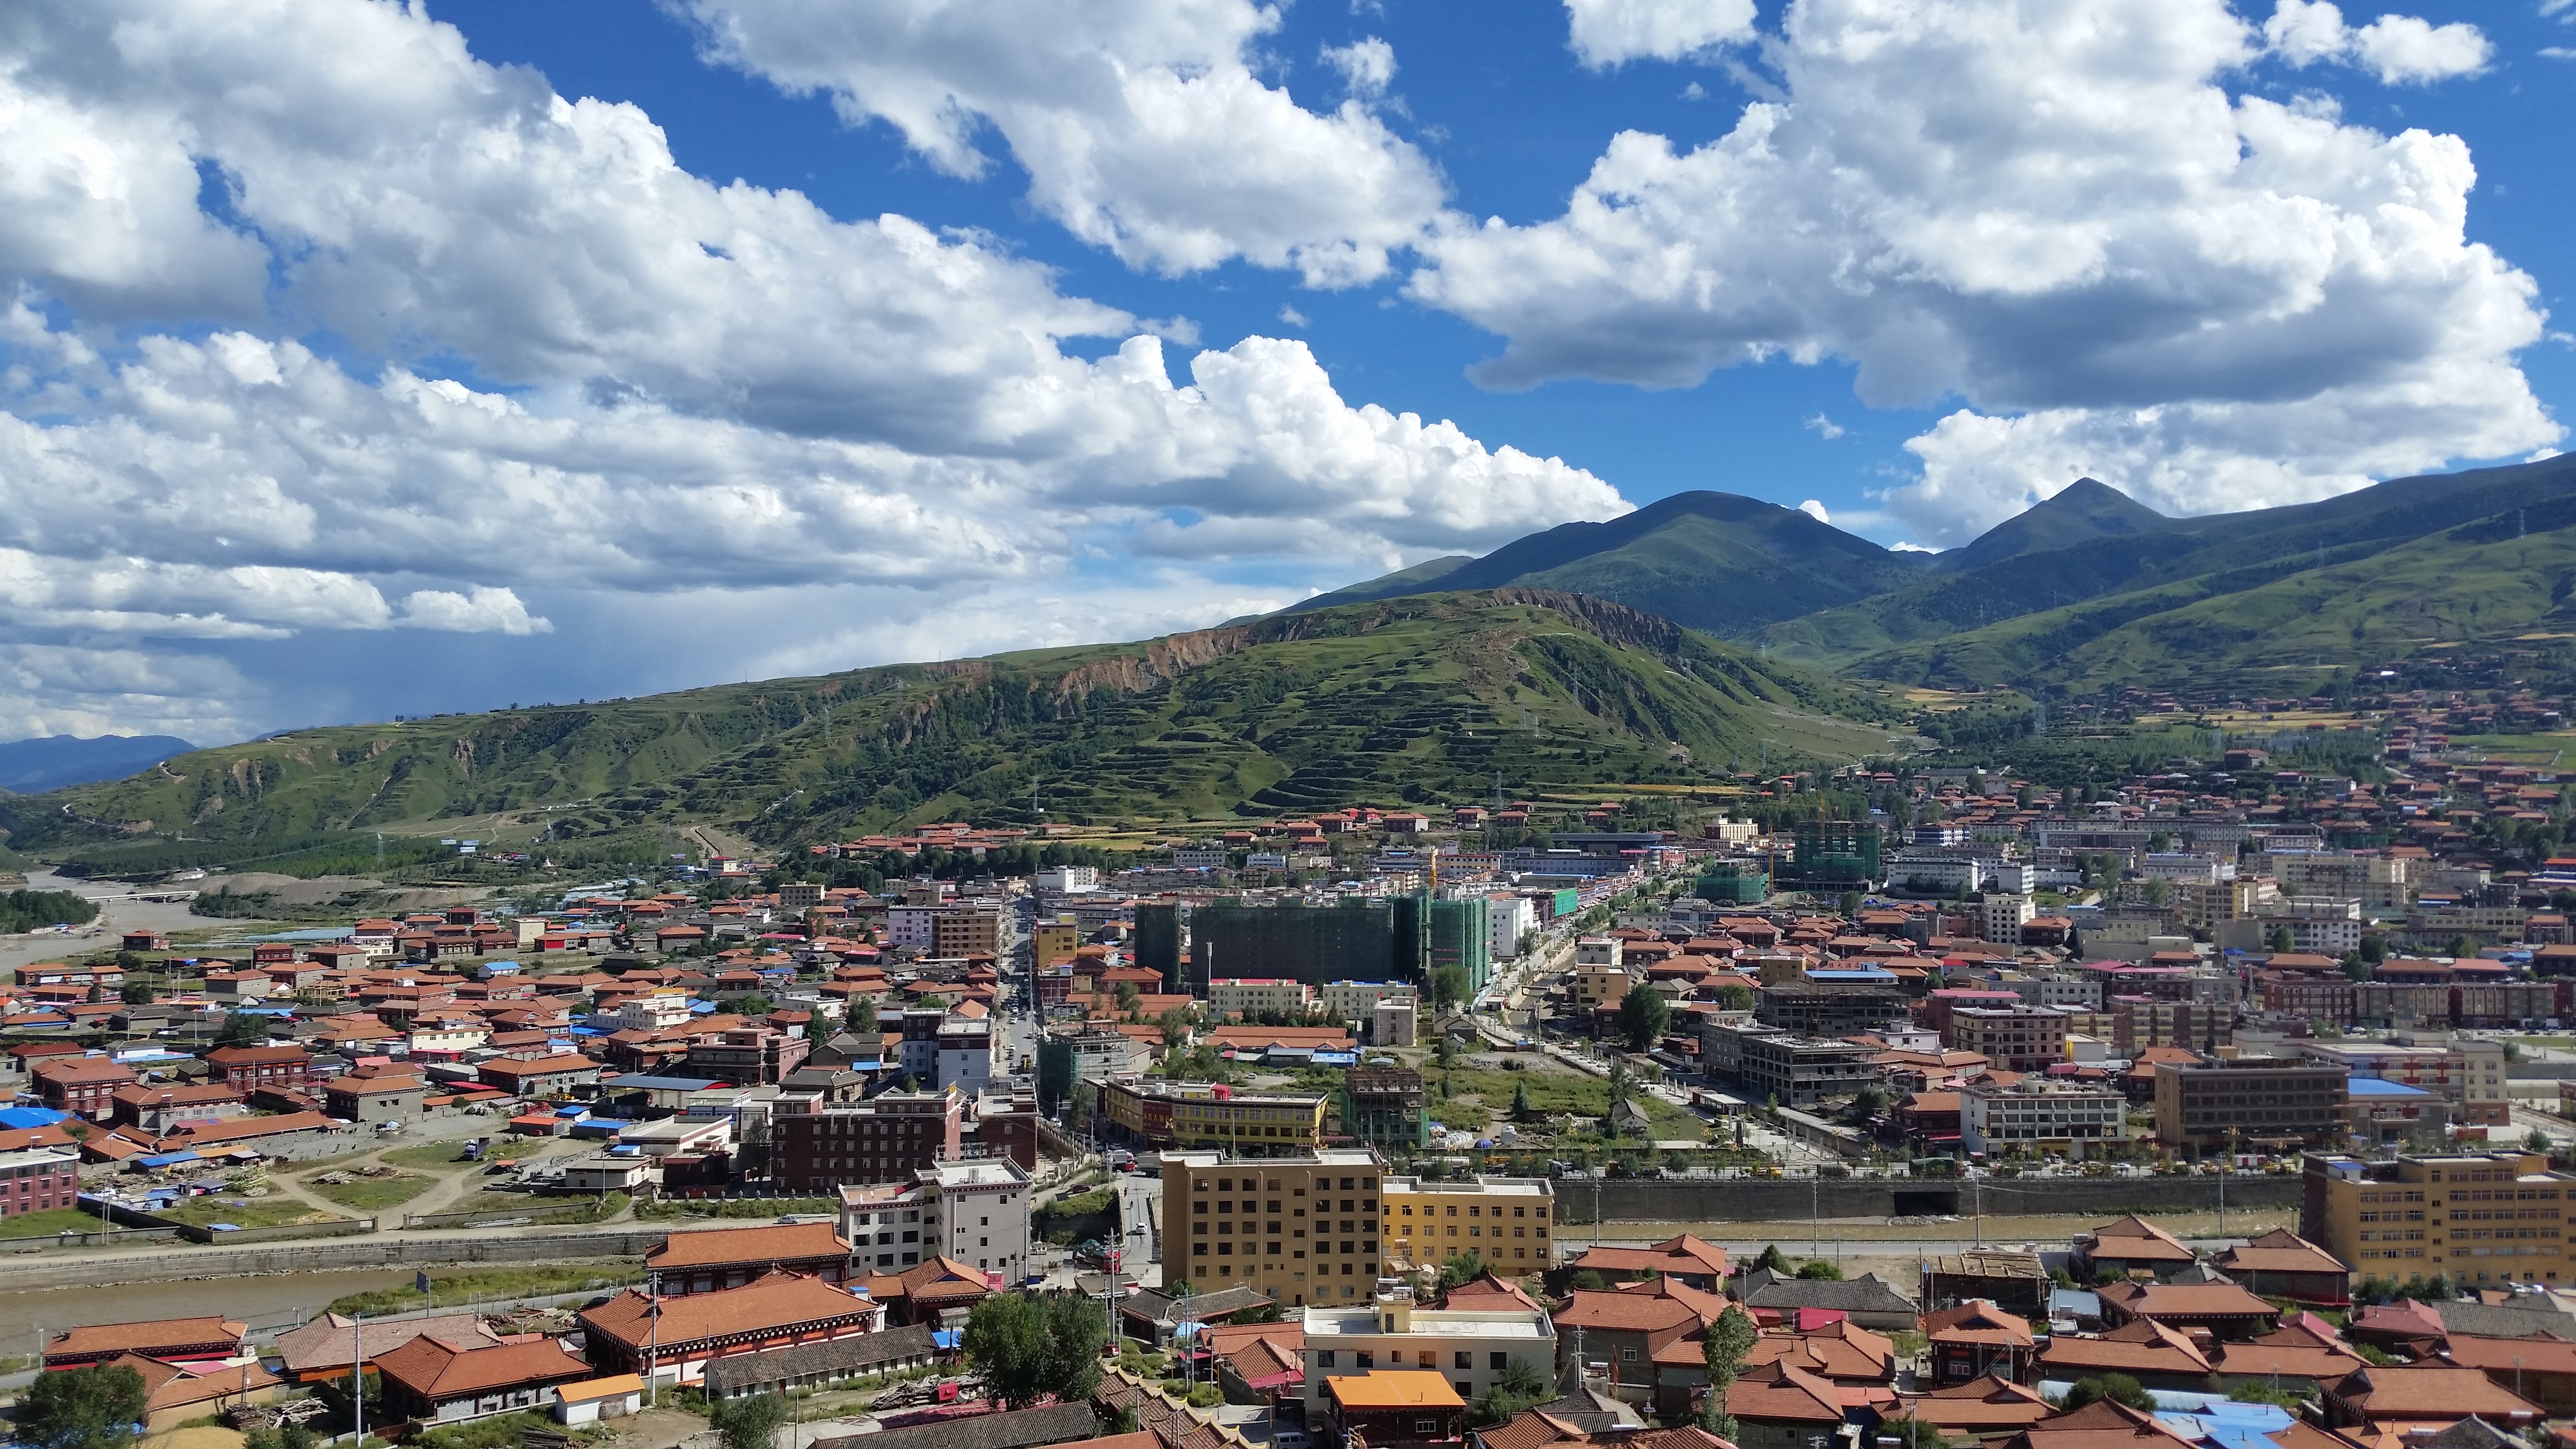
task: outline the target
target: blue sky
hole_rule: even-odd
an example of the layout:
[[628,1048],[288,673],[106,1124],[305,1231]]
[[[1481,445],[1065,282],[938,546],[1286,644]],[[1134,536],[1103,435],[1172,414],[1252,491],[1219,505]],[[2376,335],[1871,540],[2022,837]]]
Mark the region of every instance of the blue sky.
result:
[[0,23],[13,62],[0,143],[0,259],[14,290],[0,374],[0,735],[153,730],[209,741],[311,722],[579,697],[1193,627],[1419,560],[1701,487],[1801,504],[1886,545],[1952,546],[2085,471],[2171,513],[2261,506],[2561,447],[2576,374],[2566,317],[2576,3],[2416,4],[2393,16],[2296,1],[1576,0],[1473,4],[1316,0],[1264,11],[1243,0],[669,0],[113,3]]

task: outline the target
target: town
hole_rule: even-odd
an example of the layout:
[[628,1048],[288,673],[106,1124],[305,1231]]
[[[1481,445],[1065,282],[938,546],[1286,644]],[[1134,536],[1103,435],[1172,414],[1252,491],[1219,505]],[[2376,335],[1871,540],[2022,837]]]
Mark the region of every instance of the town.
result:
[[[212,1424],[266,1442],[373,1434],[455,1449],[506,1442],[806,1444],[867,1434],[1010,1449],[1111,1440],[1124,1449],[1267,1445],[1907,1445],[2348,1445],[2525,1443],[2575,1417],[2576,1271],[2555,1203],[2576,1200],[2576,861],[2551,854],[2568,812],[2555,770],[2452,749],[2460,700],[2389,699],[2356,751],[2330,700],[2250,702],[2211,756],[2073,788],[1982,766],[1858,766],[1749,779],[1723,804],[1635,791],[1418,809],[1357,806],[1177,835],[1149,854],[1007,875],[978,867],[1047,836],[956,821],[754,859],[708,853],[650,876],[278,932],[167,923],[222,876],[86,886],[109,912],[162,914],[16,975],[6,1008],[3,1244],[52,1284],[223,1275],[278,1242],[312,1262],[422,1264],[414,1289],[259,1325],[224,1313],[45,1330],[16,1414],[30,1440],[108,1412],[160,1435]],[[853,886],[856,868],[938,860],[945,870]],[[2519,700],[2524,729],[2554,728],[2554,701]]]

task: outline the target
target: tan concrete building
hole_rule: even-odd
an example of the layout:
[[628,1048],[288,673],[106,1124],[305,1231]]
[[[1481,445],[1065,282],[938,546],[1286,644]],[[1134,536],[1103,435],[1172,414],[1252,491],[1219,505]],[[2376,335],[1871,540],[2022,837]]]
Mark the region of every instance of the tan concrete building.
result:
[[1162,1153],[1165,1281],[1185,1280],[1201,1292],[1248,1284],[1272,1296],[1283,1307],[1370,1302],[1381,1269],[1381,1167],[1373,1152],[1331,1151],[1302,1157],[1230,1162],[1213,1151]]
[[1303,981],[1284,978],[1218,978],[1209,983],[1208,1000],[1212,1011],[1221,1016],[1249,1016],[1263,1012],[1302,1017],[1311,1002],[1310,989]]
[[2239,1057],[2209,1061],[2155,1065],[2154,1111],[2157,1143],[2168,1148],[2195,1151],[2257,1150],[2322,1145],[2338,1140],[2346,1127],[2348,1069],[2340,1063],[2325,1063],[2301,1058]]
[[1427,1180],[1417,1177],[1386,1177],[1381,1195],[1382,1235],[1391,1274],[1403,1267],[1436,1267],[1454,1253],[1477,1253],[1506,1277],[1514,1278],[1553,1265],[1551,1230],[1555,1220],[1553,1185],[1546,1179],[1472,1177],[1461,1180]]
[[2300,1040],[2292,1044],[2303,1057],[2345,1065],[2353,1076],[2374,1077],[2433,1092],[2446,1099],[2452,1119],[2466,1125],[2510,1126],[2503,1042],[2495,1040],[2459,1037],[2444,1033],[2398,1033],[2388,1042]]
[[2323,1247],[2363,1275],[2400,1278],[2444,1272],[2463,1287],[2522,1282],[2561,1286],[2571,1282],[2566,1213],[2576,1202],[2576,1174],[2548,1171],[2546,1158],[2535,1153],[2497,1152],[2471,1155],[2403,1156],[2389,1162],[2369,1162],[2339,1154],[2309,1154],[2303,1162],[2306,1183],[2299,1235]]

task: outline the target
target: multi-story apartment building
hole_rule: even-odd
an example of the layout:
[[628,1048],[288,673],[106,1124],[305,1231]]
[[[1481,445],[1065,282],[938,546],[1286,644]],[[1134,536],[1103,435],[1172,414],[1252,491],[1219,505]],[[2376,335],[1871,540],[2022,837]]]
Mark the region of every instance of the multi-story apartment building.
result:
[[2180,926],[2188,930],[2210,931],[2220,922],[2251,918],[2258,908],[2278,894],[2274,882],[2254,877],[2217,880],[2175,880],[2164,883],[2168,906]]
[[1587,1013],[1595,1008],[1620,1004],[1631,985],[1631,978],[1625,970],[1616,965],[1583,965],[1572,972],[1571,987],[1572,1004],[1578,1013]]
[[1549,1180],[1476,1176],[1449,1181],[1397,1176],[1384,1179],[1381,1196],[1382,1236],[1390,1274],[1421,1267],[1437,1267],[1454,1254],[1475,1253],[1508,1278],[1553,1266],[1550,1231],[1555,1219],[1553,1187]]
[[1959,1086],[1962,1143],[1969,1152],[1997,1153],[2015,1149],[2029,1153],[2062,1153],[2076,1159],[2125,1148],[2128,1142],[2127,1100],[2116,1088],[2057,1083],[2033,1075],[2008,1088],[1985,1079]]
[[1843,1041],[1782,1034],[1750,1036],[1741,1040],[1738,1079],[1752,1100],[1773,1100],[1783,1107],[1804,1108],[1829,1099],[1850,1095],[1883,1079],[1883,1069],[1873,1061],[1874,1049]]
[[1755,1020],[1776,1030],[1834,1037],[1857,1033],[1907,1019],[1908,1000],[1895,985],[1864,982],[1826,984],[1807,981],[1786,981],[1761,987],[1756,994]]
[[2033,899],[2025,893],[1989,892],[1983,896],[1976,913],[1980,926],[1981,939],[1990,942],[2019,945],[2022,926],[2036,915]]
[[1210,981],[1207,998],[1211,1010],[1219,1016],[1251,1016],[1258,1014],[1304,1015],[1310,1004],[1310,989],[1302,980],[1283,978],[1219,978]]
[[2277,879],[2283,891],[2291,894],[2351,898],[2373,915],[2401,912],[2413,903],[2411,872],[2414,861],[2404,857],[2368,856],[2332,850],[2328,852],[2268,852],[2262,857],[2264,873]]
[[2400,1035],[2388,1042],[2303,1040],[2288,1044],[2307,1059],[2344,1065],[2352,1077],[2372,1077],[2430,1091],[2447,1100],[2450,1120],[2469,1125],[2510,1126],[2506,1065],[2502,1042],[2442,1034]]
[[1952,1010],[1945,1044],[1952,1049],[1983,1054],[1995,1068],[2013,1072],[2043,1072],[2053,1065],[2069,1060],[2067,1038],[2069,1029],[2067,1013],[2046,1007],[2017,1006],[2009,1008],[1962,1007]]
[[1000,1274],[1006,1282],[1019,1283],[1027,1268],[1030,1239],[1030,1183],[1028,1175],[1006,1157],[939,1163],[917,1170],[914,1177],[929,1195],[931,1211],[924,1215],[925,1231],[934,1251],[980,1271]]
[[1372,1300],[1383,1260],[1379,1251],[1381,1167],[1372,1153],[1341,1151],[1254,1161],[1228,1161],[1216,1151],[1162,1153],[1165,1279],[1185,1279],[1202,1292],[1238,1285],[1257,1287],[1285,1308]]
[[1009,915],[1003,911],[980,902],[942,910],[933,917],[930,947],[933,955],[944,959],[981,955],[998,957],[1010,943]]
[[2126,1056],[2153,1046],[2177,1046],[2206,1050],[2230,1043],[2234,1030],[2234,1006],[2206,1001],[2178,1001],[2147,998],[2114,998],[2107,1012],[2111,1025],[2110,1039],[2119,1053]]
[[2359,948],[2363,908],[2357,899],[2320,896],[2284,896],[2275,902],[2258,908],[2255,917],[2267,932],[2284,926],[2290,931],[2293,950],[2339,958]]
[[910,1181],[919,1170],[962,1158],[963,1094],[952,1088],[923,1092],[888,1092],[857,1103],[826,1103],[819,1100],[782,1099],[771,1118],[774,1147],[774,1174],[782,1190],[805,1193],[829,1192],[845,1185]]
[[2339,1154],[2310,1154],[2303,1159],[2304,1190],[2299,1232],[2366,1276],[2391,1277],[2444,1274],[2463,1286],[2526,1283],[2562,1286],[2576,1279],[2569,1255],[2568,1213],[2576,1209],[2576,1174],[2550,1171],[2541,1154],[2500,1153],[2399,1157],[2393,1161],[2369,1162]]
[[1099,1086],[1099,1117],[1142,1145],[1224,1149],[1238,1156],[1292,1156],[1318,1150],[1328,1098],[1322,1095],[1245,1092],[1223,1085],[1158,1081],[1112,1081]]
[[2335,1140],[2345,1129],[2347,1068],[2341,1064],[2276,1057],[2238,1057],[2187,1063],[2156,1064],[2154,1108],[2157,1142],[2166,1147],[2197,1152],[2321,1145]]
[[1367,1023],[1380,1003],[1396,1000],[1419,1001],[1418,989],[1409,983],[1393,981],[1367,982],[1347,980],[1326,983],[1314,989],[1315,1001],[1337,1020]]
[[971,1097],[981,1094],[998,1073],[1002,1034],[993,1018],[951,1017],[941,1023],[935,1038],[934,1076],[923,1086],[954,1087]]
[[1544,1311],[1507,1298],[1474,1300],[1491,1306],[1440,1308],[1417,1305],[1408,1289],[1380,1291],[1371,1302],[1309,1308],[1304,1317],[1306,1423],[1320,1425],[1330,1421],[1330,1380],[1396,1368],[1439,1373],[1463,1400],[1472,1400],[1492,1388],[1516,1362],[1544,1381],[1554,1374],[1555,1336],[1552,1320]]

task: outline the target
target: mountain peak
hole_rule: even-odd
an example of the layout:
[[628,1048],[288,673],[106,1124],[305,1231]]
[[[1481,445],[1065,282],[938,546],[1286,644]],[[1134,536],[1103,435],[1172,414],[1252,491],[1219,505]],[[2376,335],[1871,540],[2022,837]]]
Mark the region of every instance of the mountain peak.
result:
[[1938,567],[1942,573],[1957,573],[2031,553],[2070,546],[2094,538],[2143,534],[2170,528],[2174,521],[2139,503],[2116,488],[2088,476],[2082,477],[1987,532],[1965,547],[1939,555]]

